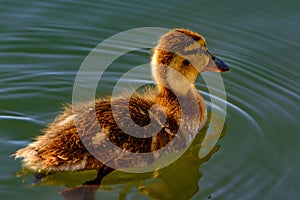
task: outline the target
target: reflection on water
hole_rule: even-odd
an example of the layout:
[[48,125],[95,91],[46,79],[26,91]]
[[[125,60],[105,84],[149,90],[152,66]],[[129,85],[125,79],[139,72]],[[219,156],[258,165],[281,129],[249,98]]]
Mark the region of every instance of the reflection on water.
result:
[[84,185],[77,187],[62,191],[61,193],[63,196],[65,200],[83,200],[87,199],[90,200],[94,200],[99,186],[97,185]]
[[[117,171],[113,172],[103,179],[101,186],[93,185],[82,185],[82,183],[93,179],[96,175],[96,171],[88,171],[70,172],[51,174],[41,178],[40,182],[33,186],[38,187],[42,185],[64,186],[68,189],[61,190],[61,195],[67,200],[95,199],[96,193],[103,191],[111,191],[115,193],[114,186],[120,187],[119,195],[119,199],[126,199],[133,190],[137,189],[139,193],[153,199],[189,199],[195,195],[200,189],[198,184],[203,174],[199,170],[200,166],[205,162],[209,160],[212,154],[219,150],[219,146],[215,146],[204,158],[199,159],[199,152],[201,147],[201,143],[209,126],[205,126],[197,135],[192,143],[183,155],[178,159],[168,166],[152,173],[146,173],[136,174]],[[221,138],[225,133],[225,128],[221,132]]]

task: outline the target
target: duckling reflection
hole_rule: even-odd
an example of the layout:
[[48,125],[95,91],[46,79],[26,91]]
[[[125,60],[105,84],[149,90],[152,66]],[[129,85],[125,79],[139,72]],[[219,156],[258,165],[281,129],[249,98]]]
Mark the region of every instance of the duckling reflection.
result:
[[[170,165],[154,173],[154,181],[151,183],[142,183],[139,187],[139,191],[143,194],[147,196],[152,199],[191,199],[200,189],[198,184],[203,174],[199,171],[201,164],[209,160],[212,154],[219,150],[219,146],[215,146],[205,157],[199,158],[198,154],[200,150],[201,146],[201,142],[203,138],[198,136],[204,136],[199,134],[195,139],[190,147],[180,158]],[[222,134],[225,134],[225,129],[224,129]]]

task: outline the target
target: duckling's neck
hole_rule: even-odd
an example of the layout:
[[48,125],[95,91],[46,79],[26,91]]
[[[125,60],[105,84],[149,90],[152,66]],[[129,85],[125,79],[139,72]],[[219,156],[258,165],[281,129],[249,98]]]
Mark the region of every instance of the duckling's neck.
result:
[[159,90],[158,96],[157,103],[161,105],[172,109],[173,108],[178,107],[178,104],[181,104],[185,102],[191,102],[192,99],[197,100],[194,102],[198,102],[197,99],[198,99],[197,90],[195,87],[190,87],[188,91],[182,95],[176,91],[174,91],[164,86],[158,85],[158,92]]
[[197,90],[194,85],[185,86],[184,91],[181,90],[182,88],[178,90],[174,90],[171,88],[167,88],[169,87],[163,86],[158,84],[157,86],[160,99],[161,98],[173,99],[180,98],[184,99],[186,98],[190,98]]
[[198,75],[193,74],[187,77],[187,76],[184,71],[180,72],[176,70],[176,67],[171,67],[165,66],[161,64],[157,64],[155,59],[153,59],[151,65],[152,75],[157,85],[159,92],[162,96],[166,95],[171,91],[177,96],[184,97],[190,93],[192,89],[193,92],[195,88],[195,87],[193,83]]

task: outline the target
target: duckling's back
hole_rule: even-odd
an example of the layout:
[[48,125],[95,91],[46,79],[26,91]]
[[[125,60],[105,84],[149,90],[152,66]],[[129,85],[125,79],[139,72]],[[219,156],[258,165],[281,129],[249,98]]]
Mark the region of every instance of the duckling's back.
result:
[[[97,99],[96,101],[85,104],[78,104],[72,107],[68,105],[62,114],[57,117],[53,123],[49,124],[48,128],[44,130],[45,134],[36,138],[36,140],[25,148],[18,150],[15,155],[16,158],[23,158],[24,167],[40,173],[58,171],[92,169],[97,169],[108,162],[114,163],[114,166],[130,167],[135,166],[139,158],[130,156],[130,153],[140,154],[142,164],[148,164],[161,155],[155,154],[142,154],[144,153],[155,152],[168,144],[176,135],[180,126],[185,127],[181,130],[187,134],[180,138],[183,146],[190,142],[198,129],[200,122],[195,120],[193,106],[189,112],[189,116],[185,119],[181,119],[181,109],[177,97],[160,97],[155,89],[150,89],[146,92],[141,94],[137,93],[131,96],[125,95],[115,99]],[[110,143],[124,151],[115,153],[115,149],[110,148]],[[199,95],[199,105],[204,106],[202,97]],[[205,108],[200,108],[202,113],[206,112]],[[161,102],[161,106],[155,106],[157,102]],[[169,149],[171,152],[174,148]]]

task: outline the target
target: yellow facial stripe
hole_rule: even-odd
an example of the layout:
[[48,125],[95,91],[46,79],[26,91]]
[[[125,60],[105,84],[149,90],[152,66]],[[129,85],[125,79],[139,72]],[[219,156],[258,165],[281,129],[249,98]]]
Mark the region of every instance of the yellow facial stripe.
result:
[[188,54],[192,54],[197,53],[198,49],[201,47],[199,43],[196,42],[184,48],[184,52]]

